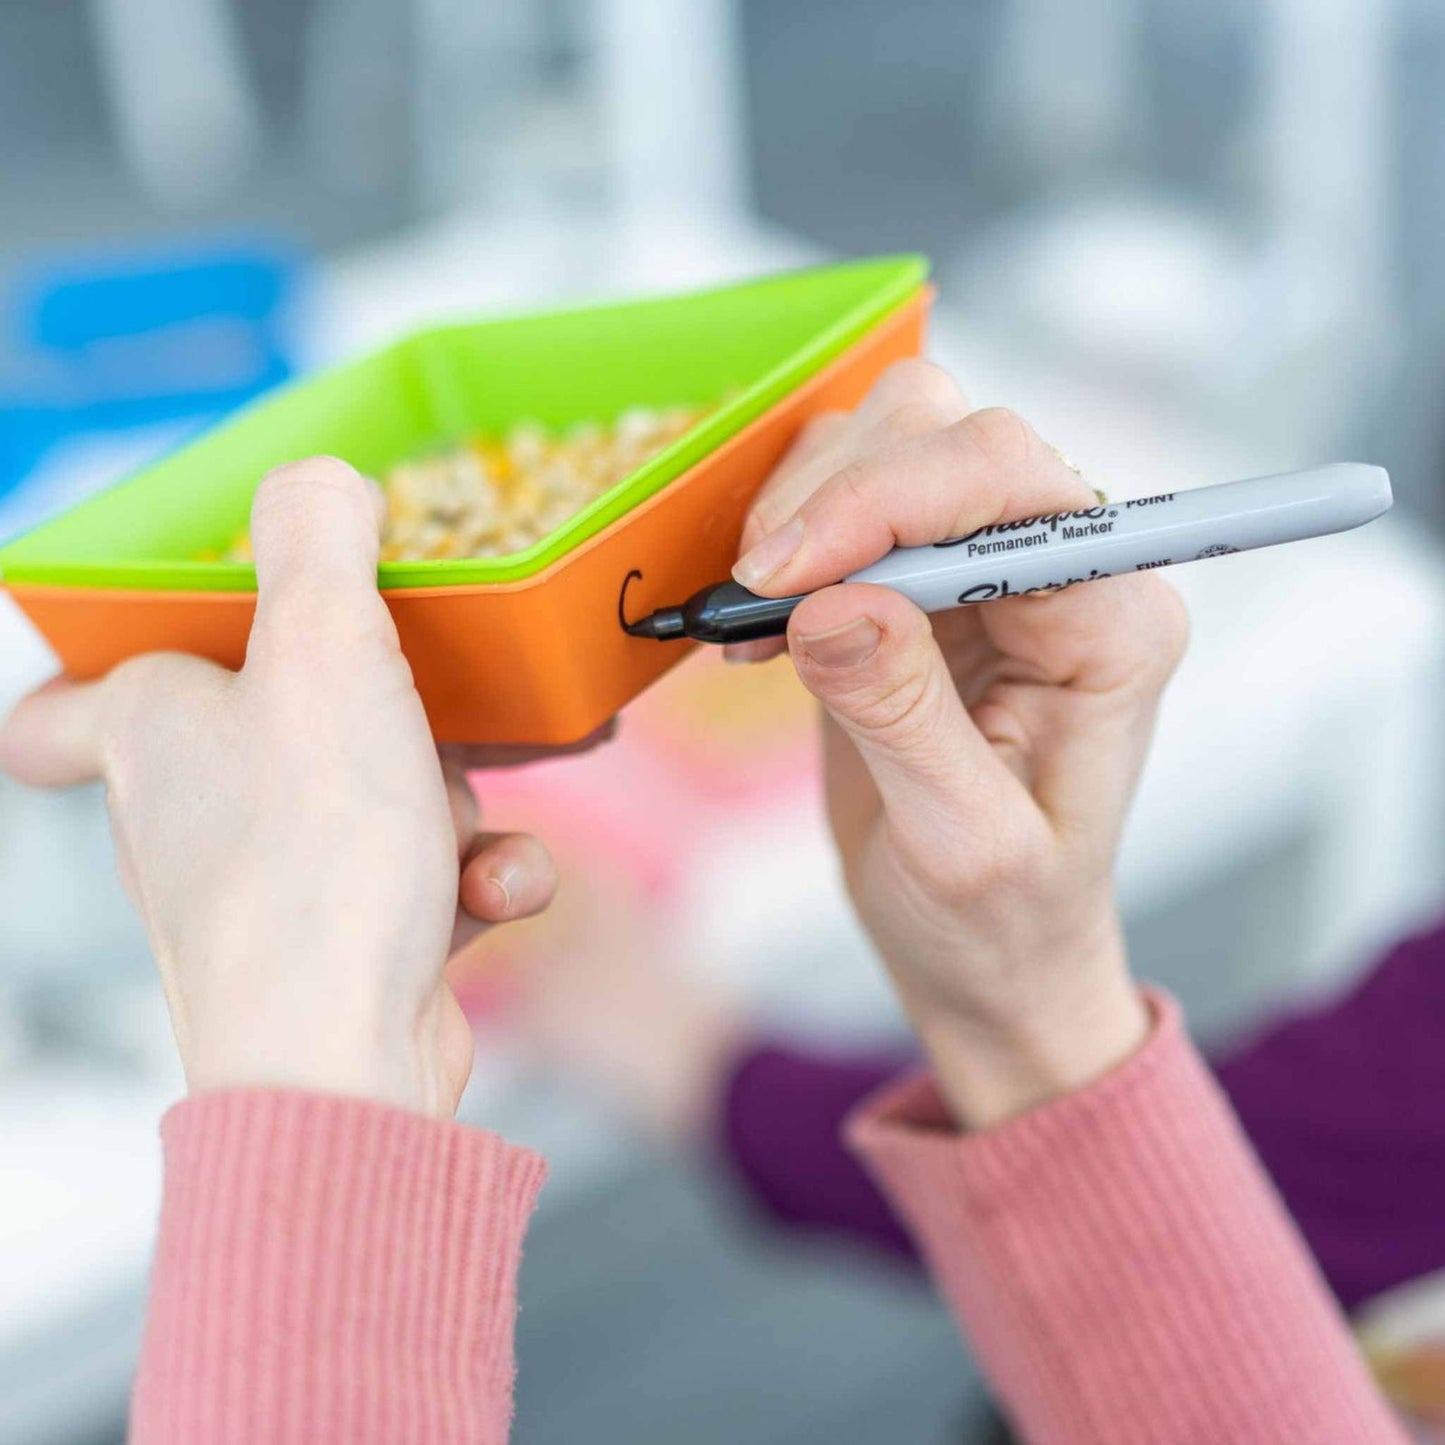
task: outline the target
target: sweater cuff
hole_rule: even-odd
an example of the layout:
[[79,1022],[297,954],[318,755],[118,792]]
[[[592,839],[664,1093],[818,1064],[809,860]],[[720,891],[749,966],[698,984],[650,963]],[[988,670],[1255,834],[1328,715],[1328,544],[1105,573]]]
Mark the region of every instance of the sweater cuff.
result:
[[234,1090],[199,1095],[172,1108],[162,1123],[165,1181],[151,1302],[132,1415],[133,1441],[352,1441],[502,1439],[510,1411],[516,1278],[523,1234],[546,1170],[541,1157],[484,1132],[368,1101],[294,1091]]
[[1401,1441],[1368,1378],[1338,1312],[1213,1078],[1187,1038],[1178,1006],[1160,994],[1147,994],[1152,1030],[1142,1048],[1093,1084],[975,1135],[958,1133],[930,1081],[918,1078],[882,1093],[852,1116],[848,1137],[905,1218],[1024,1438],[1115,1445],[1226,1439],[1241,1445],[1287,1440]]
[[850,1114],[845,1128],[849,1145],[894,1188],[909,1194],[917,1183],[937,1184],[939,1167],[948,1168],[970,1209],[1006,1207],[1013,1192],[1029,1187],[1036,1170],[1050,1168],[1060,1147],[1090,1135],[1104,1123],[1112,1131],[1169,1127],[1151,1105],[1182,1101],[1186,1112],[1201,1089],[1216,1093],[1208,1072],[1189,1041],[1177,1002],[1160,992],[1143,991],[1151,1024],[1142,1047],[1093,1083],[977,1133],[966,1133],[955,1123],[930,1073],[917,1073],[872,1095]]

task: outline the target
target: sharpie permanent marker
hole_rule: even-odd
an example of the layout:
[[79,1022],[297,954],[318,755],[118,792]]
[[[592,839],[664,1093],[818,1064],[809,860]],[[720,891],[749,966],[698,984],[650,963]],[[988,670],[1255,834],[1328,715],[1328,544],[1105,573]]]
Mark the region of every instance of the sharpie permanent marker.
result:
[[[1370,521],[1391,508],[1392,494],[1387,473],[1377,466],[1343,463],[997,524],[931,545],[901,548],[842,580],[882,585],[898,591],[929,612],[1066,587],[1118,574],[1162,567],[1349,530]],[[634,636],[664,640],[688,638],[716,644],[783,634],[790,615],[805,594],[780,598],[762,598],[732,580],[702,590],[679,606],[663,608],[625,627]]]

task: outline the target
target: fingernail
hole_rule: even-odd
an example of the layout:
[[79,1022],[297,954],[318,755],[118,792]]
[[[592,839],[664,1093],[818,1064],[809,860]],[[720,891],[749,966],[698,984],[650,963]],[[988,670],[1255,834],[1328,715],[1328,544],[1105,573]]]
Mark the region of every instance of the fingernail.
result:
[[731,643],[724,646],[722,655],[724,661],[730,664],[741,665],[753,663],[762,660],[765,644],[761,639],[738,643]]
[[755,591],[786,565],[796,554],[802,542],[804,526],[801,516],[795,516],[786,524],[766,537],[741,557],[733,568],[733,577],[745,587]]
[[871,618],[860,617],[840,627],[818,634],[800,636],[799,641],[810,659],[822,667],[840,668],[858,665],[873,655],[881,640],[881,630]]
[[500,901],[500,913],[504,916],[511,911],[511,895],[505,876],[489,875],[485,881],[495,893]]

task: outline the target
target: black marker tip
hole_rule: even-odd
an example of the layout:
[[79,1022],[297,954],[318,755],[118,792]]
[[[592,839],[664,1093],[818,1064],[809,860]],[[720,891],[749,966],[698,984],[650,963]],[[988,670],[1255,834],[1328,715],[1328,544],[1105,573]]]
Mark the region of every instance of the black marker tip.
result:
[[631,636],[657,640],[669,640],[683,638],[686,634],[682,608],[664,608],[627,625],[626,630]]

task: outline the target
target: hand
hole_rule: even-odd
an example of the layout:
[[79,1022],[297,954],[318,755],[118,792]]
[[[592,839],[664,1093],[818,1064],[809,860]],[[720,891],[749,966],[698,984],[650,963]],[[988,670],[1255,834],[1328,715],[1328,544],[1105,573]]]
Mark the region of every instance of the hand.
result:
[[[959,1123],[984,1126],[1092,1080],[1133,1051],[1146,1033],[1146,1013],[1129,978],[1111,875],[1120,831],[1150,737],[1158,695],[1182,654],[1188,626],[1176,593],[1151,573],[1130,574],[1051,595],[1025,596],[927,617],[898,593],[864,584],[828,586],[899,545],[923,545],[1007,520],[1097,505],[1091,489],[1016,416],[1000,409],[972,412],[947,374],[925,363],[907,361],[890,368],[855,415],[823,417],[809,428],[754,504],[735,577],[766,596],[825,588],[796,607],[786,644],[800,678],[825,707],[827,806],[852,899],[881,953]],[[780,650],[776,641],[733,650],[753,660]]]
[[544,909],[556,886],[551,860],[535,838],[483,833],[464,767],[532,757],[524,750],[445,749],[440,761],[387,610],[376,589],[380,494],[346,464],[322,457],[270,473],[258,489],[252,515],[259,597],[244,668],[238,674],[180,654],[135,658],[96,683],[54,682],[21,702],[0,733],[0,765],[22,782],[53,787],[104,779],[123,880],[149,931],[189,1087],[289,1086],[359,1095],[438,1115],[453,1114],[472,1062],[471,1030],[441,976],[446,956],[481,927]]

